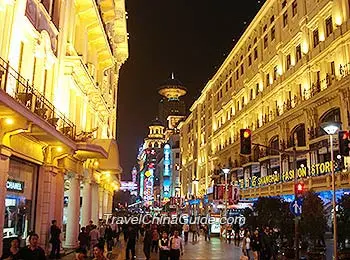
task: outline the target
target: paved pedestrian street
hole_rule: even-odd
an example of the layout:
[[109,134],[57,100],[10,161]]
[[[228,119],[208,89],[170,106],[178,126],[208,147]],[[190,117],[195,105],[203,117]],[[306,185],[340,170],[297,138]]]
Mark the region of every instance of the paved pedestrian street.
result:
[[[184,255],[181,258],[181,260],[206,259],[222,259],[220,260],[227,259],[239,260],[241,253],[241,249],[231,244],[226,243],[218,238],[212,238],[210,242],[209,241],[205,242],[203,237],[200,237],[199,241],[195,243],[189,242],[185,245]],[[111,259],[109,260],[126,260],[125,251],[124,240],[119,245],[114,248]],[[143,253],[143,246],[142,241],[139,240],[137,244],[136,253],[137,259],[146,259]],[[61,259],[66,260],[71,260],[75,259],[73,253]],[[159,259],[158,253],[151,253],[151,259]]]

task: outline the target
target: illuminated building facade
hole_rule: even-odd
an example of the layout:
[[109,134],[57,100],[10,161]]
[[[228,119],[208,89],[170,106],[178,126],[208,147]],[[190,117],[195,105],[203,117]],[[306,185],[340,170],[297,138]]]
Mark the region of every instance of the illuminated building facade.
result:
[[143,199],[146,206],[150,206],[160,193],[160,182],[159,177],[156,170],[156,164],[157,158],[162,151],[165,141],[165,128],[160,121],[156,118],[149,126],[149,132],[148,136],[144,139],[144,143],[143,148],[138,157],[138,161],[140,166],[139,179],[139,187],[140,185],[139,194]]
[[[261,196],[293,193],[293,159],[270,150],[253,146],[251,157],[244,157],[239,155],[239,129],[248,128],[252,130],[252,141],[276,149],[292,151],[294,146],[297,152],[298,176],[304,179],[307,189],[318,191],[331,190],[329,137],[321,131],[321,124],[325,122],[341,122],[341,129],[349,129],[350,65],[350,29],[349,12],[350,0],[321,1],[311,0],[272,0],[266,2],[251,23],[214,76],[205,86],[200,97],[195,101],[186,120],[179,126],[181,134],[181,181],[182,195],[186,196],[195,195],[200,197],[211,192],[213,184],[225,183],[221,169],[228,166],[231,170],[228,179],[229,183],[238,183],[242,189],[241,194],[245,197],[255,198]],[[344,159],[340,157],[336,163],[337,189],[345,189],[350,187]],[[334,146],[337,156],[338,146],[337,141]]]
[[51,220],[56,219],[59,226],[64,226],[63,245],[68,248],[76,248],[80,224],[85,227],[91,218],[95,223],[107,213],[111,213],[113,192],[119,187],[120,168],[118,147],[115,140],[116,134],[116,104],[119,69],[128,56],[128,48],[125,5],[124,0],[78,0],[74,1],[50,0],[9,0],[0,2],[0,177],[0,209],[4,210],[4,217],[0,218],[0,235],[5,239],[0,241],[0,252],[15,235],[25,238],[29,230],[33,230],[40,235],[40,244],[47,250]]

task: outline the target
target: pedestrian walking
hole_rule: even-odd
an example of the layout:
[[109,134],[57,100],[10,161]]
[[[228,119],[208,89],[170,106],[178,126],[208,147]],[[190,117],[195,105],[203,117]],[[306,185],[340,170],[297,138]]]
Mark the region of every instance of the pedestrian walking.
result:
[[19,238],[14,238],[16,239],[11,240],[10,246],[11,245],[9,249],[4,252],[1,258],[1,259],[6,260],[17,260],[21,259],[20,256],[20,252],[19,245],[20,243]]
[[251,249],[251,242],[250,233],[251,232],[247,231],[244,238],[243,237],[242,249],[243,255],[248,257],[248,260],[251,260],[251,253],[250,255]]
[[240,238],[239,233],[240,235],[240,229],[238,224],[235,224],[234,229],[234,242],[235,246],[239,246],[240,242]]
[[251,247],[253,255],[253,259],[255,260],[259,260],[260,258],[261,245],[259,236],[259,232],[260,231],[256,230],[253,235],[251,239]]
[[52,224],[50,228],[50,238],[49,243],[53,244],[52,245],[51,253],[50,254],[50,258],[54,258],[59,259],[60,257],[60,243],[61,243],[60,239],[61,229],[57,226],[57,222],[56,220],[52,220]]
[[95,224],[92,228],[92,229],[89,234],[90,246],[90,256],[93,257],[94,253],[93,255],[94,246],[98,243],[100,239],[100,235],[99,230],[98,230],[96,225]]
[[178,260],[180,259],[180,255],[183,255],[183,248],[184,250],[183,243],[183,242],[180,236],[179,238],[179,233],[177,230],[174,232],[174,236],[171,237],[169,241],[170,257],[171,260]]
[[150,228],[150,226],[146,226],[145,234],[144,236],[143,247],[143,251],[147,260],[151,259],[150,258],[151,249],[152,241],[152,232]]
[[158,253],[158,248],[159,234],[157,229],[154,229],[152,232],[152,243],[151,252],[155,251],[155,253]]
[[185,223],[183,226],[184,238],[184,242],[187,243],[188,241],[189,227],[188,223]]
[[131,250],[132,259],[135,259],[136,257],[135,246],[136,248],[136,230],[130,225],[127,232],[125,230],[125,233],[127,233],[126,250],[126,259],[128,260],[129,258],[129,254]]
[[81,231],[78,236],[79,246],[79,248],[84,250],[88,250],[89,244],[89,235],[86,231],[86,227],[82,227],[81,230]]
[[88,235],[92,229],[93,229],[94,225],[93,221],[91,220],[90,220],[88,225],[86,227],[86,231]]
[[168,234],[165,232],[162,233],[162,237],[159,241],[159,260],[168,260],[170,255],[169,241]]
[[205,241],[210,241],[210,225],[208,224],[204,224],[203,229],[204,234],[205,238]]
[[232,225],[228,224],[227,223],[226,230],[226,240],[227,240],[229,244],[231,244],[232,232],[233,230]]
[[195,224],[191,224],[192,240],[192,242],[197,242],[198,238],[198,236],[197,225]]
[[261,236],[261,260],[270,260],[272,256],[272,239],[270,234],[270,230],[268,226],[266,227],[265,227],[264,231]]
[[25,247],[20,250],[20,259],[23,260],[46,260],[46,258],[44,250],[38,245],[39,237],[36,233],[31,233],[33,234],[29,235],[29,245]]
[[105,231],[105,233],[104,238],[107,244],[107,250],[109,253],[112,252],[112,248],[114,243],[113,242],[114,233],[110,225],[107,225]]

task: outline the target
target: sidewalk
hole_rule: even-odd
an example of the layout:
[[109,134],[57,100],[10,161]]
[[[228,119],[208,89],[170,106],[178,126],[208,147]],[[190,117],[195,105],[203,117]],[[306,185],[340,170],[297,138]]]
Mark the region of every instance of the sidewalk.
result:
[[[110,256],[106,256],[111,260],[121,260],[125,259],[125,252],[124,241],[120,241],[115,247],[113,247],[112,255]],[[62,260],[75,260],[75,251],[72,251],[74,252],[68,254],[65,256],[60,259]],[[92,258],[88,258],[86,259],[90,259]]]

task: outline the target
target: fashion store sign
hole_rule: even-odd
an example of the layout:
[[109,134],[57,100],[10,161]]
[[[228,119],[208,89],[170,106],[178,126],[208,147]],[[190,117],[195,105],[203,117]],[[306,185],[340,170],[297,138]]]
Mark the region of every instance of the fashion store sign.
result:
[[[248,179],[244,180],[239,180],[239,184],[240,188],[258,187],[284,182],[294,181],[294,169],[281,174],[277,173],[268,176],[258,177],[254,176]],[[304,178],[323,175],[331,172],[332,166],[332,162],[326,162],[322,163],[313,164],[310,168],[302,167],[297,169],[297,178]]]
[[7,191],[18,192],[23,192],[24,190],[24,182],[11,179],[8,179],[6,185]]

